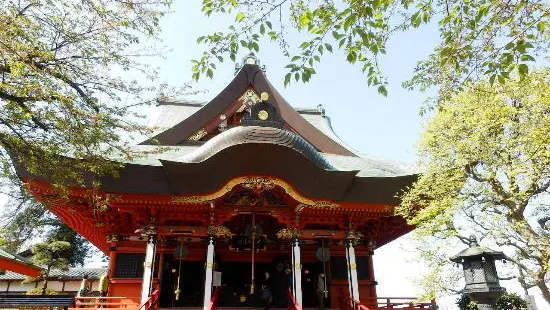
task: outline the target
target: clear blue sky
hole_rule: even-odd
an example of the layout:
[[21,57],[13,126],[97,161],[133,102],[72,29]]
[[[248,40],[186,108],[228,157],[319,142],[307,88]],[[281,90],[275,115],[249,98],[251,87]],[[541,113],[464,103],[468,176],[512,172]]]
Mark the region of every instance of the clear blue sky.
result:
[[[387,49],[389,55],[381,62],[390,83],[388,97],[384,98],[367,86],[367,82],[359,67],[348,64],[341,53],[326,56],[316,68],[318,74],[308,83],[294,83],[285,89],[283,85],[286,62],[277,46],[273,44],[263,46],[257,56],[266,67],[268,78],[292,106],[298,107],[315,106],[322,103],[331,119],[335,131],[345,142],[363,154],[408,162],[414,162],[414,145],[421,130],[421,119],[417,113],[425,95],[404,90],[400,86],[402,81],[410,77],[416,62],[426,57],[438,41],[437,31],[428,27],[393,38]],[[196,37],[216,31],[225,30],[231,20],[227,16],[204,17],[200,11],[200,1],[175,1],[172,13],[162,22],[164,44],[171,49],[165,60],[155,63],[160,69],[160,81],[173,85],[180,85],[191,80],[191,59],[199,59],[205,47],[196,45]],[[230,61],[218,67],[213,79],[204,77],[193,87],[210,91],[201,98],[210,99],[225,87],[234,76],[234,64]],[[241,58],[247,54],[243,50]],[[291,35],[290,40],[296,39]]]

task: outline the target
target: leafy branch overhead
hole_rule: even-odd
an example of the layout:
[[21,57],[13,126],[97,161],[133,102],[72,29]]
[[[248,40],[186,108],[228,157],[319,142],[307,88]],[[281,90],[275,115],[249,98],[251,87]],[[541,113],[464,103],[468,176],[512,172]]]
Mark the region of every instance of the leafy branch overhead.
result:
[[[358,65],[366,75],[368,85],[376,87],[381,94],[386,95],[386,80],[378,60],[386,53],[388,41],[399,33],[428,24],[438,27],[441,41],[430,57],[419,62],[411,80],[405,83],[405,87],[419,87],[423,90],[435,85],[441,86],[442,94],[455,90],[466,82],[485,76],[492,81],[503,83],[515,72],[521,77],[526,76],[533,61],[548,51],[550,39],[550,8],[544,0],[511,0],[507,1],[489,0],[461,0],[457,1],[437,0],[366,0],[318,1],[288,0],[270,1],[202,0],[202,10],[208,16],[217,13],[234,15],[234,23],[226,30],[199,37],[197,41],[209,47],[199,60],[193,60],[193,78],[198,79],[203,75],[212,77],[217,63],[228,57],[234,61],[240,50],[258,51],[263,38],[278,44],[288,61],[285,86],[293,80],[307,82],[316,73],[315,68],[325,54],[339,51],[349,63]],[[290,33],[297,33],[300,41],[295,44],[288,39]]]
[[[151,56],[153,52],[139,43],[143,41],[154,44],[154,38],[159,32],[159,21],[170,2],[169,0],[121,1],[117,0],[95,1],[5,0],[0,7],[0,133],[0,162],[4,169],[4,174],[11,173],[8,151],[31,173],[51,176],[58,179],[78,179],[83,170],[95,173],[110,171],[115,167],[101,157],[115,153],[131,156],[121,139],[120,133],[142,131],[131,109],[151,87],[135,80],[138,76],[143,80],[154,77],[154,71],[138,62],[139,56]],[[81,162],[73,169],[61,169],[68,166],[58,155],[68,155],[86,160]]]

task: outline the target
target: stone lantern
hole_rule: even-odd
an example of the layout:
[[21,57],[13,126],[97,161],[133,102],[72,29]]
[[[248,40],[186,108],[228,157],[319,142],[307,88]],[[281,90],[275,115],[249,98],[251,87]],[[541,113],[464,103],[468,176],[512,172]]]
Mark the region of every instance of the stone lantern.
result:
[[463,293],[477,303],[479,310],[487,309],[494,309],[495,302],[501,295],[505,293],[505,288],[500,286],[498,275],[496,270],[495,261],[506,258],[502,252],[498,251],[494,251],[488,248],[479,246],[475,236],[471,236],[469,248],[462,251],[450,259],[450,260],[463,266],[465,281],[465,286]]

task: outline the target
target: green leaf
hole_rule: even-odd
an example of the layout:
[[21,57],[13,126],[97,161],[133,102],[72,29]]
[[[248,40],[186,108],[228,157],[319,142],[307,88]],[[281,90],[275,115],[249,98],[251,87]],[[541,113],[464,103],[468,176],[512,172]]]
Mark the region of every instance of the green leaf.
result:
[[330,52],[334,51],[333,50],[332,45],[331,45],[327,43],[325,43],[325,48]]
[[285,87],[290,84],[291,77],[291,73],[287,73],[285,76],[284,81],[284,85]]
[[311,42],[307,41],[305,42],[304,42],[299,46],[301,49],[305,49],[309,47],[311,44]]
[[535,61],[534,57],[531,57],[533,56],[526,54],[524,54],[519,58],[523,61]]
[[333,31],[332,34],[335,39],[338,40],[344,37],[346,35],[336,32],[337,31]]
[[387,97],[387,90],[385,86],[384,85],[380,85],[377,90],[379,94],[384,95],[382,96]]
[[346,60],[351,63],[355,63],[357,59],[357,53],[354,51],[349,51],[347,55]]
[[540,21],[537,25],[537,30],[540,32],[544,32],[545,28],[546,28],[547,22],[545,21]]
[[299,21],[300,25],[303,27],[307,26],[310,22],[310,18],[309,18],[308,14],[304,13],[301,16],[300,14]]
[[494,74],[490,76],[489,81],[491,86],[493,85],[496,77],[496,74]]
[[246,17],[246,15],[242,12],[238,12],[235,18],[235,21],[240,22],[242,22]]
[[528,74],[528,66],[525,64],[519,64],[518,67],[518,73],[521,75],[519,76],[524,76]]

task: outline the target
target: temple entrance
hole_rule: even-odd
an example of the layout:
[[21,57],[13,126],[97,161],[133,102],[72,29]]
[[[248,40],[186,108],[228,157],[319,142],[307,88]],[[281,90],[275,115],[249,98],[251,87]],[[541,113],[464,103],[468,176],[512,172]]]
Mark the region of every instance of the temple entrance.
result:
[[[204,279],[205,271],[203,262],[193,262],[182,260],[180,269],[179,261],[171,254],[165,256],[160,284],[160,290],[161,294],[160,303],[160,307],[202,307],[204,290]],[[180,278],[179,287],[180,291],[179,298],[176,298],[176,291],[178,287],[178,269]]]
[[219,302],[219,307],[262,307],[264,303],[262,299],[262,286],[265,282],[265,272],[268,272],[270,276],[269,283],[272,294],[272,307],[284,308],[287,307],[286,291],[288,288],[288,280],[283,271],[279,272],[274,268],[273,264],[267,263],[263,263],[255,264],[255,269],[254,271],[256,276],[254,290],[251,290],[251,274],[252,272],[250,263],[232,262],[220,263],[220,270],[222,273],[222,293]]
[[[305,307],[315,308],[319,307],[318,287],[319,283],[319,274],[323,272],[323,268],[322,263],[318,262],[314,263],[302,263],[302,295],[303,301],[302,306]],[[330,298],[325,298],[324,304],[325,308],[329,308],[330,304]],[[330,287],[330,276],[326,274],[327,287]]]

